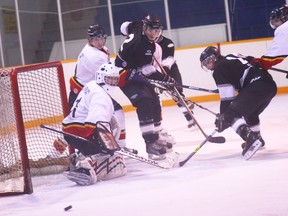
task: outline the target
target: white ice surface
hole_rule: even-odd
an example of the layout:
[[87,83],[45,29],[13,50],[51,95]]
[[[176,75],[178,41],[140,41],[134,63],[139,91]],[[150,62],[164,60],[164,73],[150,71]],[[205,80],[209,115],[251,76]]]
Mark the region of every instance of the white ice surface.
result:
[[[33,178],[34,193],[30,195],[20,195],[0,198],[0,215],[27,216],[59,216],[63,215],[76,216],[87,216],[91,215],[108,216],[118,215],[122,216],[184,216],[188,215],[203,216],[288,216],[288,137],[286,133],[288,133],[288,95],[279,95],[274,98],[269,106],[261,115],[261,123],[262,135],[266,142],[266,149],[257,152],[248,162],[241,157],[241,146],[242,141],[231,128],[216,136],[225,136],[226,144],[219,144],[207,143],[198,151],[184,167],[166,170],[151,166],[131,159],[127,160],[128,173],[126,176],[85,187],[77,186],[61,175],[57,175]],[[168,107],[163,109],[163,125],[176,139],[177,143],[173,149],[181,154],[181,160],[191,153],[205,139],[199,129],[187,129],[186,122],[178,107]],[[143,141],[140,135],[137,118],[135,112],[128,112],[126,116],[128,146],[139,150],[140,155],[146,156]],[[194,113],[206,134],[213,132],[215,116],[204,110],[196,107]],[[214,112],[218,111],[219,101],[200,104]],[[65,212],[63,208],[72,204],[72,209]]]

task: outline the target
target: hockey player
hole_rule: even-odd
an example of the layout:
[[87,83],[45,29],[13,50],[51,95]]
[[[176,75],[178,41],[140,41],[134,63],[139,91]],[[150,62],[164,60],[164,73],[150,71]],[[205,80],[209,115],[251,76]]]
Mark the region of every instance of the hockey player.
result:
[[148,157],[155,159],[164,159],[167,149],[171,149],[175,141],[173,137],[162,130],[161,123],[161,106],[158,94],[154,91],[154,87],[149,84],[151,83],[143,82],[142,76],[152,79],[174,82],[174,79],[167,75],[160,73],[153,64],[153,58],[158,58],[158,61],[161,62],[161,47],[155,42],[159,35],[162,29],[162,25],[158,16],[152,15],[153,16],[147,15],[143,21],[126,22],[121,25],[121,31],[123,35],[129,35],[120,47],[115,61],[115,65],[127,69],[134,69],[132,73],[121,73],[121,77],[125,76],[124,80],[128,80],[128,82],[121,85],[121,89],[136,109],[139,121],[140,129],[142,133],[142,136],[146,144],[146,152],[148,153]]
[[120,133],[120,129],[116,119],[114,116],[114,108],[112,98],[110,97],[110,93],[114,86],[118,85],[119,79],[119,73],[120,69],[111,64],[105,63],[100,66],[96,74],[97,78],[87,83],[80,92],[77,97],[68,116],[62,121],[63,131],[89,140],[90,142],[66,135],[64,137],[68,144],[79,150],[80,154],[73,155],[70,170],[66,175],[68,179],[75,182],[80,185],[90,185],[95,183],[99,180],[105,180],[121,176],[126,174],[126,167],[122,156],[114,154],[115,151],[120,149],[116,141]]
[[[174,44],[172,40],[164,36],[163,37],[162,30],[156,42],[161,46],[162,50],[162,65],[167,74],[171,76],[177,83],[182,85],[182,79],[178,66],[174,57],[175,48]],[[175,101],[178,107],[181,108],[183,113],[185,117],[188,122],[188,128],[192,128],[191,127],[196,124],[181,102],[178,97],[172,97]],[[184,100],[188,105],[191,110],[191,112],[194,106],[194,105],[188,101],[183,93],[183,89],[181,88],[177,88],[179,92],[183,97]]]
[[266,70],[270,69],[272,66],[277,64],[283,61],[288,55],[288,45],[287,41],[288,37],[288,5],[282,5],[282,6],[272,10],[270,16],[270,26],[274,29],[275,29],[274,35],[274,39],[273,39],[271,44],[266,53],[260,58],[255,58],[252,60],[252,64],[257,64],[262,68]]
[[270,74],[248,63],[244,56],[230,54],[224,57],[225,56],[220,55],[217,48],[209,45],[201,54],[200,57],[201,67],[207,71],[211,71],[220,94],[220,114],[217,114],[215,123],[217,131],[221,132],[230,127],[245,141],[242,154],[246,160],[247,160],[253,156],[259,148],[265,144],[260,134],[260,121],[259,116],[268,105],[276,93],[277,87]]
[[[110,56],[108,48],[105,45],[107,37],[103,27],[98,24],[89,26],[87,31],[88,39],[88,43],[84,47],[80,53],[78,57],[75,69],[75,74],[71,77],[70,82],[69,107],[71,108],[77,96],[85,84],[86,84],[90,81],[95,79],[96,72],[102,64],[110,62]],[[126,140],[125,121],[124,112],[121,105],[116,101],[112,98],[115,109],[115,115],[121,126],[121,134],[117,143],[122,147],[126,148]]]

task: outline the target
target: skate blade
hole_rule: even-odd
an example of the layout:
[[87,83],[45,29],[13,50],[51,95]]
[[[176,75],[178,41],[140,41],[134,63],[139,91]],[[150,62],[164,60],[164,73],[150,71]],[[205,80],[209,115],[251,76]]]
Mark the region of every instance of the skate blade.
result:
[[165,154],[161,155],[148,154],[148,158],[152,160],[165,160],[166,159],[166,155]]
[[179,160],[180,154],[176,152],[172,151],[173,152],[166,153],[166,159],[164,160],[158,161],[158,164],[164,168],[166,169],[175,168],[179,166]]
[[256,140],[247,151],[243,156],[245,160],[249,160],[261,147],[262,143],[258,140]]

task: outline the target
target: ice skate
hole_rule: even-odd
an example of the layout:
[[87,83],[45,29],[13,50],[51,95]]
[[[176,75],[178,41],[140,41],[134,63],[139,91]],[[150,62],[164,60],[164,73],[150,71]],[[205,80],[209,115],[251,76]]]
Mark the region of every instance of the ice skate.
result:
[[176,142],[173,136],[168,133],[166,129],[162,128],[158,133],[159,133],[159,139],[158,144],[161,145],[166,145],[164,146],[168,149],[171,149],[172,147],[172,145],[176,144]]
[[[265,149],[265,142],[262,137],[260,133],[261,132],[254,132],[258,134],[259,140],[260,140],[262,144],[259,150]],[[246,142],[245,142],[241,144],[241,148],[244,149],[246,144]]]
[[166,149],[163,145],[159,145],[158,140],[154,142],[149,144],[146,144],[146,151],[148,155],[149,160],[150,159],[157,160],[162,160],[166,159],[166,155],[165,154],[167,153]]
[[242,153],[243,157],[247,160],[249,160],[259,149],[262,145],[262,142],[261,142],[257,133],[250,131],[252,132],[248,133],[246,143]]

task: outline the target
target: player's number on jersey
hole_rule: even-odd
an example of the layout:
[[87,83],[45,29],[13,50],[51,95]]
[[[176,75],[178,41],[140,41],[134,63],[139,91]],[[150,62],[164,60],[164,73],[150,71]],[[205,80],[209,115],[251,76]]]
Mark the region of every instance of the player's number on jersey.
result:
[[72,110],[72,117],[75,118],[76,111],[78,107],[78,105],[82,98],[79,98],[79,99],[75,101],[75,105]]

